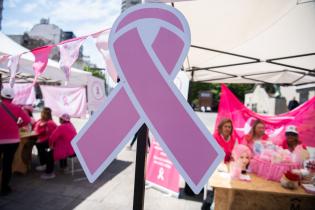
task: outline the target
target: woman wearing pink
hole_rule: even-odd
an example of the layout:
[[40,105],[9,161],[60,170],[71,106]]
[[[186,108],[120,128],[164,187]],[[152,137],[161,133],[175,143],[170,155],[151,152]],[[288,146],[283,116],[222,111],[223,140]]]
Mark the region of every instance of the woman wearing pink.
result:
[[47,107],[44,107],[41,113],[41,119],[36,122],[34,127],[34,131],[38,134],[38,139],[36,145],[38,151],[38,155],[40,163],[40,166],[36,166],[36,170],[40,171],[44,171],[46,169],[47,159],[47,151],[46,151],[49,147],[48,140],[53,132],[56,128],[57,126],[52,119],[51,109]]
[[64,170],[67,166],[67,157],[74,155],[74,151],[71,145],[71,140],[75,137],[77,133],[73,125],[70,121],[70,117],[68,114],[64,114],[58,119],[60,120],[60,124],[52,134],[50,138],[49,139],[49,143],[51,150],[48,155],[47,170],[46,168],[45,174],[42,175],[41,178],[46,179],[51,179],[55,177],[54,170],[54,161],[59,160],[60,162],[60,168]]
[[262,141],[266,141],[270,138],[265,134],[265,124],[260,120],[256,120],[253,125],[249,133],[250,134],[245,135],[241,143],[248,146],[251,150],[253,153],[254,149],[254,143],[257,142]]
[[24,111],[18,106],[12,103],[14,96],[14,90],[11,88],[4,88],[1,90],[0,103],[0,158],[2,173],[1,172],[0,195],[4,196],[9,194],[12,190],[11,191],[10,183],[12,175],[12,165],[15,153],[19,145],[20,139],[19,132],[19,128],[27,125],[30,121],[30,119]]
[[234,147],[236,141],[234,136],[233,133],[233,128],[232,121],[229,119],[222,119],[218,126],[218,127],[214,135],[214,137],[217,141],[224,151],[226,155],[225,156],[225,162],[229,162],[231,158],[231,154]]

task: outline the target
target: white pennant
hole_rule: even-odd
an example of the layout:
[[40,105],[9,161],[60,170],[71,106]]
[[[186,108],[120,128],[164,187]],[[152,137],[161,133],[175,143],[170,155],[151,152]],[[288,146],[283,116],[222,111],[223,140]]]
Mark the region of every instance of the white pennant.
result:
[[19,63],[20,55],[15,55],[17,56],[10,56],[8,62],[7,66],[9,69],[10,74],[10,78],[9,83],[12,88],[13,88],[15,81],[15,77],[19,70]]
[[65,44],[58,45],[60,53],[60,58],[59,62],[60,68],[64,71],[67,81],[69,81],[70,75],[71,67],[75,62],[77,59],[79,55],[80,48],[83,43],[85,40],[85,38],[84,38],[73,41],[64,43]]
[[99,33],[93,36],[96,46],[98,50],[101,54],[106,64],[107,69],[109,74],[113,80],[114,81],[116,82],[117,80],[117,74],[114,66],[111,59],[109,52],[108,43],[108,39],[110,31],[111,30],[106,30],[106,31]]

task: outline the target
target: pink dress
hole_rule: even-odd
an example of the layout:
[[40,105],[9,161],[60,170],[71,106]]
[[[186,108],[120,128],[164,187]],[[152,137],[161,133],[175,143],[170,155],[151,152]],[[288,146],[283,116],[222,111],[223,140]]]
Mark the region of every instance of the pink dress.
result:
[[229,140],[227,142],[224,138],[224,137],[217,132],[214,135],[214,137],[217,141],[226,154],[225,157],[224,161],[227,162],[229,162],[231,158],[232,151],[234,147],[236,139],[235,139],[234,135],[231,135]]
[[49,143],[54,149],[54,160],[57,160],[64,159],[72,155],[74,155],[74,151],[71,145],[71,140],[75,137],[77,133],[74,127],[71,122],[66,122],[57,127],[55,131],[54,131],[49,139]]

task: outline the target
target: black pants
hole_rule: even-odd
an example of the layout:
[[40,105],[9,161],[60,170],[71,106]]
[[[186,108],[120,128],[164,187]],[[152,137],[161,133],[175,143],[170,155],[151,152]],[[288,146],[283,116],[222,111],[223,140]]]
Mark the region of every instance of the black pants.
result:
[[[54,163],[53,150],[49,150],[51,151],[47,152],[47,166],[45,172],[45,173],[49,174],[54,172]],[[63,169],[67,167],[67,158],[63,159],[62,158],[59,162],[61,170],[62,169]]]
[[12,176],[12,165],[15,153],[18,147],[19,143],[15,143],[11,144],[0,144],[0,156],[4,155],[3,156],[2,163],[2,171],[1,192],[6,192],[10,190],[9,184]]
[[44,165],[47,164],[47,153],[46,149],[50,148],[49,147],[48,141],[45,141],[41,143],[36,143],[37,151],[38,149],[38,154],[40,165]]

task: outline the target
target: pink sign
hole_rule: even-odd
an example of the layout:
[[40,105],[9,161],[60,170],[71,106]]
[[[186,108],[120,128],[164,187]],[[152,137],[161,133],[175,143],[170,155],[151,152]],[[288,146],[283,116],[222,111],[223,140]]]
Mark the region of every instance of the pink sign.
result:
[[195,114],[185,99],[175,85],[173,81],[179,70],[186,56],[190,46],[190,33],[188,24],[184,17],[178,10],[163,4],[146,4],[135,6],[125,11],[116,21],[111,30],[109,42],[110,53],[120,79],[120,81],[98,113],[91,119],[87,125],[72,142],[72,144],[88,178],[92,183],[99,176],[136,132],[144,122],[147,125],[167,155],[174,164],[176,168],[186,181],[196,193],[200,191],[224,156],[223,152],[206,128]]
[[152,185],[167,191],[169,191],[175,194],[176,195],[178,195],[179,191],[179,186],[180,176],[172,162],[169,160],[166,154],[157,142],[153,139],[151,139],[151,145],[147,162],[146,173],[146,180]]
[[299,134],[299,138],[303,144],[314,147],[315,145],[314,137],[315,131],[315,97],[306,102],[295,109],[289,112],[282,114],[274,116],[269,116],[257,114],[246,107],[241,103],[225,85],[221,85],[221,96],[220,100],[218,116],[216,122],[216,126],[220,122],[222,118],[230,118],[233,122],[234,130],[236,136],[239,140],[243,138],[245,134],[249,133],[253,123],[256,119],[260,119],[265,123],[266,127],[266,133],[275,144],[280,144],[285,137],[284,135],[285,129],[287,125],[296,125],[298,129]]
[[87,110],[86,94],[85,93],[86,91],[84,87],[77,87],[73,88],[67,87],[62,87],[46,86],[42,85],[41,88],[45,105],[46,106],[51,108],[54,115],[59,116],[60,116],[65,113],[66,113],[73,117],[85,117]]

